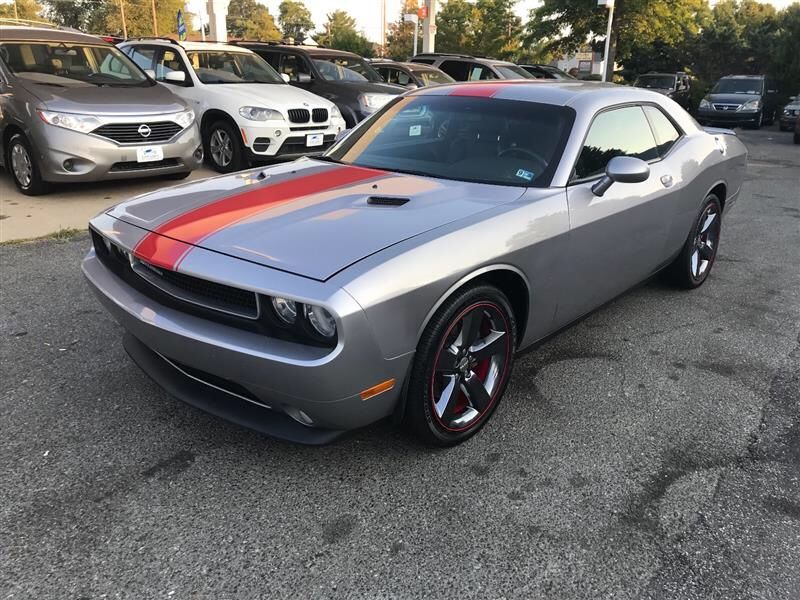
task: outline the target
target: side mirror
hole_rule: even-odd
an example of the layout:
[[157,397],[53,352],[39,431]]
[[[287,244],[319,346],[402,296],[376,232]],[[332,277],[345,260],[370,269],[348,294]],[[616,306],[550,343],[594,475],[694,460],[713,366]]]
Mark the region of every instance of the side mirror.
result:
[[151,69],[145,69],[144,71],[148,77],[152,78],[150,79],[155,79],[155,71]]
[[411,90],[418,89],[419,86],[415,83],[411,82],[412,83],[408,83],[405,87],[406,89]]
[[592,186],[592,191],[597,197],[602,197],[614,183],[640,183],[645,181],[649,178],[650,172],[649,165],[643,160],[636,158],[624,156],[618,156],[610,160],[606,166],[605,175],[601,180]]
[[310,83],[312,78],[309,74],[305,73],[298,73],[297,78],[297,82],[300,83]]
[[284,73],[280,73],[281,77],[285,83],[289,83],[290,81],[290,77],[288,74]]
[[166,82],[182,84],[186,81],[186,74],[182,71],[169,71],[164,76],[164,81]]

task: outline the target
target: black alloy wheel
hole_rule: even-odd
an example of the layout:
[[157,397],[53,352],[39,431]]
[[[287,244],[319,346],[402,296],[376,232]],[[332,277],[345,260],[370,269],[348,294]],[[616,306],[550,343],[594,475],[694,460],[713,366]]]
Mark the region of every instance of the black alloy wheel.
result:
[[713,194],[708,195],[680,254],[669,268],[670,273],[674,282],[681,287],[688,289],[693,289],[702,285],[707,278],[713,266],[718,250],[721,234],[722,211],[720,202],[717,196]]
[[447,446],[462,442],[474,434],[487,422],[499,403],[510,377],[516,345],[516,322],[508,300],[500,290],[491,286],[481,285],[465,289],[445,303],[431,320],[419,344],[409,383],[406,415],[410,426],[426,441],[434,445]]

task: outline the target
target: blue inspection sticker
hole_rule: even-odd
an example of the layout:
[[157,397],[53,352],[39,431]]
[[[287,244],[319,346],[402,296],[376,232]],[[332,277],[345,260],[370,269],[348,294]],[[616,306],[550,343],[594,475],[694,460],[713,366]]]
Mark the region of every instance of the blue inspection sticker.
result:
[[524,169],[520,169],[516,172],[516,176],[530,182],[531,181],[533,181],[535,174],[532,172]]

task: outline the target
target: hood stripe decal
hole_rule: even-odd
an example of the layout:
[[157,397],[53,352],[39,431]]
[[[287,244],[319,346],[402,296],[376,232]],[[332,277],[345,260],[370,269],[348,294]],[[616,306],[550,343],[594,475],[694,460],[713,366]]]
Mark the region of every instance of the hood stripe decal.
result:
[[447,95],[454,96],[481,97],[492,97],[494,96],[505,87],[509,85],[508,83],[470,83],[470,84],[455,86],[454,89]]
[[321,192],[383,176],[385,172],[360,167],[348,166],[336,166],[310,175],[297,177],[271,184],[261,185],[247,191],[209,203],[180,215],[162,224],[144,236],[134,249],[134,255],[151,264],[170,270],[176,270],[187,254],[197,245],[212,235],[236,223],[251,217],[269,208]]

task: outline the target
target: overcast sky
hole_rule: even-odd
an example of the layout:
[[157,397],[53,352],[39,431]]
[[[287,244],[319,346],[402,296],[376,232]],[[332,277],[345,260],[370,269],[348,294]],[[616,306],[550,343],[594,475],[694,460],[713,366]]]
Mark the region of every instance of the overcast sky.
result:
[[[367,37],[374,41],[379,41],[381,33],[381,21],[380,17],[382,0],[303,0],[311,12],[316,25],[320,30],[326,19],[326,15],[338,8],[346,10],[357,19],[358,26]],[[402,5],[401,0],[386,0],[387,21],[397,20]],[[516,13],[526,21],[529,10],[538,4],[538,0],[519,0],[516,7]],[[205,8],[205,0],[187,0],[187,8],[196,14]],[[282,0],[257,0],[269,8],[270,12],[277,18],[279,5]],[[798,0],[769,0],[777,7],[784,7]],[[440,6],[443,0],[439,0]]]

